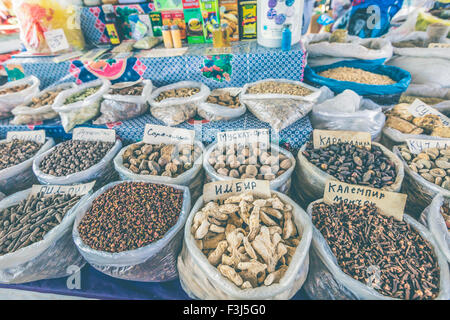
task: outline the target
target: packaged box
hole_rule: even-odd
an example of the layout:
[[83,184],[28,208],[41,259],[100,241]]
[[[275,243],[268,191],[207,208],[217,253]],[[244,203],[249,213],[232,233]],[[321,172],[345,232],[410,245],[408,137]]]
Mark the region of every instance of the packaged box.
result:
[[151,12],[149,15],[151,22],[153,32],[153,36],[157,37],[161,37],[162,35],[162,20],[161,13],[159,12]]
[[219,0],[220,23],[223,24],[225,23],[228,24],[228,30],[230,37],[230,41],[239,41],[239,29],[238,0]]
[[176,10],[181,10],[183,9],[183,5],[181,1],[179,0],[154,0],[155,10],[161,12],[161,11]]
[[200,6],[202,14],[203,20],[203,25],[205,37],[205,42],[213,42],[213,24],[220,24],[219,15],[219,9],[218,0],[213,1],[207,0],[200,0]]
[[257,1],[239,1],[239,34],[240,40],[251,40],[257,38]]
[[169,26],[176,25],[179,27],[181,35],[181,39],[186,39],[186,23],[184,19],[184,14],[182,10],[173,10],[169,11],[163,11],[161,12],[162,22],[163,26],[167,25]]
[[188,43],[192,44],[199,43],[204,43],[205,39],[203,25],[203,20],[199,0],[183,0],[183,9],[186,26],[187,39]]

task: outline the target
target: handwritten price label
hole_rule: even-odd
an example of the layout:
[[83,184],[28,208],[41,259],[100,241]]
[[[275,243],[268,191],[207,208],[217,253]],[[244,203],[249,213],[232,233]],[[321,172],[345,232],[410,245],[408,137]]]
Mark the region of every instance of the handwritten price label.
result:
[[44,36],[47,42],[48,47],[50,48],[51,52],[57,52],[69,49],[70,47],[63,29],[54,29],[56,30],[51,30],[44,33]]

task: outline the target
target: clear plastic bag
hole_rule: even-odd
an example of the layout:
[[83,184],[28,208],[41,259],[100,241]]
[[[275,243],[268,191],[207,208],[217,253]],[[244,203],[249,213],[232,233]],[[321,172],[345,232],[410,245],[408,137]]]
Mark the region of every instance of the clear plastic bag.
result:
[[86,212],[90,209],[92,202],[103,193],[115,186],[124,182],[120,181],[111,183],[105,186],[83,201],[78,207],[76,211],[76,217],[73,229],[73,240],[78,249],[87,262],[99,271],[116,278],[127,280],[149,282],[159,282],[172,280],[176,278],[178,274],[176,266],[176,259],[181,248],[183,236],[183,229],[191,207],[189,190],[186,186],[167,185],[183,191],[184,193],[182,210],[176,224],[166,233],[162,239],[143,247],[133,250],[116,253],[103,252],[95,250],[84,244],[78,232],[78,226]]
[[115,88],[119,85],[123,88],[132,86],[142,82],[144,86],[143,93],[139,96],[105,94],[102,98],[106,99],[102,101],[100,109],[101,116],[92,123],[95,124],[103,124],[131,119],[139,116],[147,112],[148,108],[147,102],[152,92],[153,88],[152,82],[149,80],[146,80],[133,83],[121,83],[116,85],[112,85],[109,89]]
[[[279,131],[289,126],[305,116],[311,111],[313,105],[317,100],[321,94],[320,90],[302,82],[287,80],[271,79],[267,79],[245,85],[241,93],[240,101],[245,104],[250,111],[260,120],[269,124],[274,130]],[[259,83],[272,82],[289,83],[301,86],[311,90],[311,94],[307,96],[300,96],[276,94],[247,94],[247,89]]]
[[183,249],[178,258],[178,268],[181,285],[185,292],[193,299],[212,300],[229,300],[233,299],[240,300],[261,300],[271,299],[284,300],[292,298],[301,287],[305,281],[308,274],[309,266],[309,250],[312,233],[312,226],[311,221],[303,209],[287,196],[278,192],[274,192],[282,201],[289,204],[294,208],[293,213],[293,220],[301,236],[301,240],[297,248],[287,271],[279,283],[273,284],[267,287],[263,286],[258,288],[243,290],[237,287],[227,279],[223,277],[215,267],[210,264],[205,256],[197,246],[194,238],[191,233],[191,227],[194,216],[201,208],[204,204],[202,197],[198,199],[191,211],[185,225]]
[[[106,94],[111,84],[109,80],[104,80],[98,79],[65,91],[59,94],[53,106],[54,111],[58,112],[61,118],[63,129],[64,127],[65,132],[69,132],[77,125],[82,124],[98,116],[100,108],[100,103],[104,94]],[[97,86],[101,86],[95,93],[89,96],[82,101],[69,104],[65,104],[65,102],[69,97],[86,89]]]
[[440,212],[441,207],[446,203],[449,204],[450,199],[445,197],[441,194],[438,194],[433,200],[429,206],[423,211],[421,215],[420,220],[429,229],[436,241],[440,249],[446,258],[450,264],[450,232],[449,232],[444,219]]
[[[270,181],[270,189],[286,194],[288,194],[291,187],[291,176],[294,171],[295,167],[295,159],[291,152],[272,143],[271,148],[272,152],[277,156],[280,152],[287,157],[291,161],[292,165],[288,170],[278,177]],[[218,174],[215,169],[211,166],[208,160],[211,154],[217,148],[217,142],[208,147],[204,155],[203,160],[203,166],[205,170],[206,176],[206,181],[209,182],[218,181],[233,180],[234,178],[227,176],[223,176]]]
[[[67,268],[70,266],[84,267],[85,261],[79,253],[73,241],[71,233],[73,223],[75,219],[75,211],[77,207],[87,195],[86,195],[68,211],[60,224],[48,232],[41,241],[35,243],[11,253],[0,256],[0,283],[22,283],[46,279],[59,278],[69,275]],[[4,209],[17,204],[28,197],[31,189],[28,189],[9,196],[0,202],[0,210]]]
[[40,164],[47,155],[53,152],[56,146],[35,158],[33,162],[33,171],[40,183],[46,185],[67,185],[82,184],[96,180],[96,187],[101,186],[111,181],[115,178],[115,172],[113,164],[113,159],[122,147],[122,143],[121,140],[116,140],[115,144],[108,152],[102,160],[85,170],[65,176],[59,177],[43,173],[40,169]]
[[36,96],[31,96],[21,105],[16,107],[11,111],[15,118],[9,123],[19,125],[36,123],[37,122],[52,119],[58,117],[58,113],[53,110],[52,105],[47,105],[37,108],[31,108],[27,106],[32,102],[33,98],[42,96],[48,92],[54,91],[59,89],[66,90],[73,88],[75,85],[72,83],[63,83],[63,84],[51,87],[46,89],[40,93]]
[[[164,123],[169,126],[174,126],[180,124],[193,117],[197,112],[198,106],[207,99],[210,93],[210,89],[202,83],[191,81],[184,81],[162,87],[154,91],[151,96],[149,102],[151,107],[150,111],[153,116]],[[173,89],[179,89],[182,88],[199,88],[200,92],[188,98],[169,98],[160,102],[154,101],[162,92]]]
[[8,82],[4,85],[0,87],[0,91],[9,88],[28,84],[30,86],[24,90],[17,92],[8,94],[0,95],[0,116],[8,116],[13,108],[24,103],[24,102],[39,93],[40,80],[34,76],[30,76],[16,81]]
[[123,147],[114,159],[114,165],[115,169],[118,173],[121,180],[146,181],[158,183],[167,183],[177,185],[187,186],[189,188],[192,199],[194,201],[201,195],[203,186],[203,154],[205,153],[205,149],[203,145],[199,140],[196,144],[202,151],[201,155],[195,160],[192,168],[174,178],[164,176],[144,175],[136,174],[127,168],[123,166],[123,154],[130,146]]
[[[37,157],[45,152],[54,146],[54,140],[51,138],[47,138],[45,143],[33,158],[28,159],[20,164],[1,170],[0,171],[0,191],[6,195],[10,195],[14,193],[28,188],[38,181],[37,180],[33,172],[32,166],[34,161]],[[0,143],[5,143],[7,140],[1,140]]]
[[[241,106],[237,108],[231,108],[217,104],[209,103],[205,101],[198,106],[198,114],[203,118],[210,121],[220,121],[222,120],[227,121],[242,116],[246,111],[245,105],[241,103]],[[223,88],[221,89],[217,89],[212,91],[210,95],[217,96],[222,93],[227,92],[234,96],[239,95],[242,89],[240,88]]]
[[[306,150],[306,144],[300,148],[297,157],[297,169],[294,176],[295,181],[294,185],[302,187],[295,190],[296,196],[297,196],[302,207],[307,207],[311,202],[323,197],[326,181],[331,180],[337,180],[336,178],[330,175],[313,164],[301,153]],[[372,145],[380,147],[384,155],[388,156],[389,158],[395,165],[396,176],[393,184],[382,189],[394,192],[399,192],[401,188],[404,177],[404,163],[393,153],[380,144],[372,141]]]
[[[325,239],[317,228],[313,225],[313,237],[311,247],[311,254],[310,258],[311,262],[308,277],[304,285],[304,289],[310,298],[324,300],[380,300],[393,299],[393,298],[382,295],[372,288],[344,273],[339,266],[335,257]],[[440,293],[436,299],[441,300],[446,300],[450,299],[450,281],[449,268],[446,259],[438,247],[431,234],[424,226],[406,214],[404,214],[404,221],[413,227],[426,240],[430,242],[436,254],[440,270]],[[312,208],[315,203],[323,202],[322,198],[308,205],[307,214],[312,217]]]

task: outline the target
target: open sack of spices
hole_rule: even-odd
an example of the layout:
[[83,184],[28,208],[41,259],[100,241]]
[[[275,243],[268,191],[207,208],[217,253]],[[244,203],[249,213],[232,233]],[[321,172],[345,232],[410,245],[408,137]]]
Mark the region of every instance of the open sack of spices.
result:
[[63,128],[64,128],[65,132],[69,132],[77,125],[82,124],[97,117],[99,115],[100,105],[103,95],[107,93],[111,84],[109,80],[104,80],[98,79],[65,91],[58,95],[52,109],[60,115]]
[[313,67],[306,66],[305,71],[305,82],[317,87],[325,86],[336,93],[340,93],[347,89],[350,89],[359,95],[372,100],[381,105],[391,105],[398,102],[401,95],[407,88],[411,81],[411,75],[406,71],[397,67],[372,64],[361,61],[343,61],[328,65]]
[[393,153],[380,144],[372,141],[370,148],[359,146],[346,142],[334,144],[316,150],[312,142],[307,142],[299,151],[297,157],[297,168],[294,179],[293,188],[297,197],[301,204],[305,207],[311,202],[323,197],[324,189],[326,183],[329,179],[356,185],[361,185],[390,191],[399,192],[401,188],[404,176],[404,167],[402,161]]
[[202,197],[198,199],[190,214],[185,227],[183,249],[178,259],[178,267],[182,288],[192,298],[203,299],[290,299],[300,290],[307,276],[309,267],[309,249],[312,233],[311,221],[299,206],[287,196],[278,192],[272,192],[269,198],[246,193],[227,197],[222,201],[210,201],[205,203]]
[[44,90],[34,97],[29,97],[23,104],[16,107],[11,111],[15,118],[9,123],[18,125],[31,124],[46,120],[53,119],[58,117],[58,113],[54,111],[52,107],[58,95],[65,90],[72,89],[75,85],[72,83],[64,83],[59,85],[53,86]]
[[203,186],[204,175],[203,170],[203,163],[204,145],[198,140],[194,145],[154,144],[149,144],[142,142],[137,143],[124,147],[117,155],[114,159],[114,166],[119,175],[122,180],[134,180],[164,183],[187,186],[189,188],[192,199],[197,199],[201,194]]
[[313,103],[317,101],[321,93],[319,89],[310,86],[301,82],[288,80],[272,79],[267,79],[244,85],[240,97],[240,101],[245,104],[250,111],[261,121],[269,124],[275,131],[280,131],[294,123],[308,114],[311,110]]
[[385,113],[387,118],[382,132],[382,136],[381,140],[382,144],[391,149],[395,146],[406,142],[406,139],[433,139],[440,140],[450,138],[450,128],[445,120],[445,116],[441,116],[433,113],[434,108],[430,107],[431,112],[423,115],[423,110],[417,110],[418,114],[422,114],[420,116],[414,115],[411,110],[412,104],[401,103],[386,111]]
[[102,115],[93,122],[95,124],[103,124],[131,119],[140,116],[148,111],[148,104],[147,102],[152,92],[153,88],[152,82],[149,80],[142,80],[132,83],[120,83],[112,85],[109,89],[107,94],[103,96],[104,99],[101,103],[100,111]]
[[84,196],[75,194],[64,193],[48,194],[44,192],[34,192],[34,187],[14,194],[0,201],[0,283],[21,283],[54,278],[66,277],[68,266],[77,266],[81,268],[85,263],[73,242],[72,235],[72,228],[75,217],[75,209]]
[[433,299],[448,300],[450,296],[450,279],[448,263],[429,231],[414,219],[404,213],[402,221],[381,214],[380,209],[373,204],[364,205],[339,203],[330,205],[325,203],[321,199],[310,204],[307,211],[313,222],[313,236],[310,253],[310,271],[303,288],[311,299],[342,300],[354,299],[369,300],[390,299],[415,300],[429,300]]
[[436,110],[449,117],[450,113],[450,88],[442,88],[434,84],[410,84],[406,92],[402,94],[400,98],[399,103],[404,103],[411,104],[417,99],[419,99]]
[[261,143],[257,143],[222,146],[215,143],[207,147],[203,161],[207,181],[218,181],[253,178],[259,180],[266,180],[270,181],[270,188],[288,195],[291,185],[291,176],[295,167],[295,158],[290,152],[274,144],[267,147]]
[[117,138],[114,143],[110,142],[98,141],[68,140],[57,145],[36,157],[33,163],[33,171],[37,178],[41,184],[66,185],[84,183],[96,180],[96,188],[116,179],[116,174],[113,164],[113,159],[122,147],[122,141]]
[[405,170],[405,177],[402,188],[402,192],[408,194],[407,209],[414,218],[418,219],[423,210],[429,205],[435,196],[441,194],[446,197],[450,197],[450,148],[442,149],[432,148],[423,150],[417,154],[412,153],[406,144],[399,146],[395,146],[393,151],[403,161]]
[[428,227],[440,249],[450,264],[450,215],[449,198],[448,198],[441,194],[438,194],[433,200],[429,206],[423,211],[421,215],[420,220],[424,225]]
[[8,82],[4,85],[0,87],[0,117],[6,117],[10,116],[11,110],[18,106],[22,104],[29,99],[33,97],[39,93],[40,80],[34,76],[30,76],[16,81]]
[[176,260],[182,245],[183,230],[190,208],[190,195],[188,187],[157,183],[128,181],[126,182],[114,182],[97,191],[77,208],[77,215],[73,230],[73,239],[78,249],[87,262],[96,269],[112,277],[134,281],[157,282],[173,280],[178,276],[176,265]]
[[385,118],[381,106],[368,99],[363,99],[353,91],[346,90],[341,93],[319,104],[314,105],[310,114],[311,125],[314,129],[333,130],[344,130],[364,132],[370,132],[373,141],[381,138],[381,131],[384,126]]
[[197,111],[200,116],[205,119],[211,121],[219,121],[223,120],[225,121],[240,117],[246,112],[246,107],[240,100],[239,96],[242,89],[240,88],[222,88],[220,89],[216,89],[211,92],[206,101],[200,104]]
[[33,141],[11,140],[13,141],[1,140],[0,143],[0,192],[1,192],[7,195],[23,190],[32,186],[37,180],[33,172],[32,167],[34,159],[54,146],[54,140],[51,138],[46,138],[45,143],[38,143]]
[[162,87],[154,91],[151,96],[149,102],[151,107],[150,111],[153,116],[164,123],[169,126],[174,126],[184,122],[196,115],[198,106],[207,99],[210,94],[210,89],[200,82],[188,81],[183,81],[177,83]]

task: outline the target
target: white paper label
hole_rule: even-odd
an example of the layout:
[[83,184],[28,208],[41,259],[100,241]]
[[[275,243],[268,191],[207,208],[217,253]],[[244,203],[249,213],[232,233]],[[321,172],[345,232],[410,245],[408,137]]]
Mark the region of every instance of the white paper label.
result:
[[346,131],[342,131],[322,130],[315,129],[313,132],[313,141],[314,149],[324,148],[330,145],[334,145],[338,143],[348,143],[352,144],[356,146],[367,147],[371,148],[371,137],[370,133],[366,132]]
[[73,131],[73,140],[90,141],[98,141],[114,143],[116,140],[116,133],[114,129],[104,129],[92,128],[83,127],[79,128],[75,128]]
[[441,149],[445,149],[450,148],[450,139],[441,140],[419,139],[406,139],[407,144],[410,151],[414,154],[418,154],[427,149],[434,148]]
[[78,196],[82,196],[88,193],[95,185],[95,181],[86,184],[72,185],[33,185],[29,196],[36,196],[38,193],[43,192],[43,196],[48,197],[55,194],[68,194]]
[[268,146],[270,141],[270,134],[268,129],[250,129],[252,130],[232,131],[218,132],[216,141],[220,145],[224,145],[243,144],[245,145],[253,143],[261,143]]
[[181,144],[193,144],[195,137],[195,131],[177,128],[155,125],[147,124],[144,131],[143,142],[149,144],[170,144],[174,145]]
[[43,33],[46,40],[48,46],[53,53],[69,49],[70,47],[63,29],[54,29],[56,30],[51,30]]
[[45,143],[46,135],[45,130],[38,130],[34,131],[13,131],[7,132],[7,141],[17,140],[28,141],[33,141],[37,143],[43,144]]
[[445,126],[450,126],[450,119],[435,109],[429,106],[423,102],[419,99],[416,99],[408,108],[409,112],[415,117],[422,117],[429,114],[433,114],[439,116],[442,122]]
[[261,198],[269,198],[271,195],[270,186],[270,182],[266,180],[244,179],[237,179],[235,180],[229,180],[212,182],[205,185],[203,191],[203,200],[205,203],[211,201],[219,200],[223,200],[235,195],[238,195],[242,193],[250,193]]

